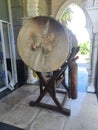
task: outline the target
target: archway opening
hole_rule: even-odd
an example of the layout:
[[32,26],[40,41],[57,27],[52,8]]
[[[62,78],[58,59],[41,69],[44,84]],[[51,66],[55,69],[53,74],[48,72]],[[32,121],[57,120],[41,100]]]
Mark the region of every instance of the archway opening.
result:
[[72,33],[76,36],[78,43],[79,48],[80,46],[80,50],[78,54],[79,55],[79,59],[77,60],[78,66],[78,91],[82,92],[86,92],[88,83],[88,72],[89,62],[90,46],[90,39],[89,34],[86,28],[86,19],[85,15],[83,11],[79,6],[75,4],[72,4],[70,5],[63,11],[61,17],[60,16],[60,21],[65,27],[66,25],[68,29],[72,31]]

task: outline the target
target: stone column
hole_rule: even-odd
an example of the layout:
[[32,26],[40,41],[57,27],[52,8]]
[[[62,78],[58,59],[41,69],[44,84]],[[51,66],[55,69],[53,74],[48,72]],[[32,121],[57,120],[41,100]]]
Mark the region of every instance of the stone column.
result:
[[27,16],[30,17],[38,16],[38,1],[40,0],[27,0]]
[[88,72],[88,81],[87,92],[89,88],[90,88],[92,79],[92,64],[93,50],[92,49],[93,45],[94,41],[93,43],[94,39],[93,40],[94,37],[92,33],[90,36],[90,54],[89,59],[90,57],[89,61]]
[[92,47],[93,52],[91,58],[92,62],[91,67],[92,65],[91,69],[92,67],[91,74],[91,81],[89,85],[88,84],[88,88],[87,91],[90,92],[95,92],[95,82],[96,68],[97,60],[98,56],[97,58],[98,47],[97,49],[98,43],[98,33],[94,34],[94,42],[91,44],[93,44]]
[[87,8],[88,15],[90,16],[93,26],[93,33],[94,37],[93,35],[92,49],[92,54],[91,59],[92,61],[91,66],[92,64],[91,69],[91,74],[92,72],[91,78],[91,82],[88,87],[87,91],[90,92],[95,92],[95,78],[96,72],[95,74],[96,68],[96,64],[98,56],[97,58],[97,56],[98,48],[97,50],[98,42],[98,15],[97,17],[98,11],[98,4],[95,8],[94,6],[90,8]]

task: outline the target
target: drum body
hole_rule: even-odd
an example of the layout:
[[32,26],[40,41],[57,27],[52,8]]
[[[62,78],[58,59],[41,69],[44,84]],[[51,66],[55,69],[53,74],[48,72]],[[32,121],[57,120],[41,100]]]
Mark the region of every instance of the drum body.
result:
[[57,21],[54,19],[50,17],[44,16],[40,16],[32,18],[31,18],[24,24],[20,30],[18,37],[17,42],[18,49],[20,56],[26,65],[30,67],[32,69],[36,71],[43,72],[50,72],[55,70],[59,68],[66,60],[68,56],[69,52],[69,44],[68,37],[63,26]]

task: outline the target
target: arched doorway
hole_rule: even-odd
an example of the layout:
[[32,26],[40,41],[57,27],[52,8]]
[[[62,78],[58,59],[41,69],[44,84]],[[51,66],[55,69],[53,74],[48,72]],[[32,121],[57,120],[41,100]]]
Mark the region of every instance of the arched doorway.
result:
[[[80,5],[79,5],[75,3],[69,2],[71,3],[65,2],[58,11],[58,13],[56,15],[56,19],[60,21],[61,23],[62,21],[62,17],[66,9],[70,8],[70,10],[71,8],[73,13],[73,8],[76,8],[76,14],[74,15],[77,15],[76,18],[74,18],[73,22],[76,22],[77,26],[77,27],[73,25],[70,24],[68,25],[70,29],[75,34],[78,40],[78,43],[79,41],[80,43],[79,38],[83,44],[83,41],[87,47],[87,43],[90,49],[91,49],[92,43],[91,45],[92,41],[90,38],[92,34],[92,26],[89,26],[89,22],[91,25],[91,21],[88,16],[86,12],[84,11],[83,10]],[[91,61],[89,61],[89,64],[84,62],[86,62],[86,59],[92,59],[90,58],[91,56],[91,52],[90,50],[90,54],[88,56],[86,55],[81,57],[80,60],[81,61],[85,63],[78,63],[79,67],[79,71],[80,69],[78,79],[79,80],[78,83],[79,81],[78,87],[79,85],[79,90],[82,91],[86,92],[87,91],[87,87],[89,83],[90,80],[91,82],[91,72],[90,74],[91,70],[90,72],[91,68]],[[80,24],[80,27],[78,27],[78,21],[79,23],[78,19],[82,21]],[[83,82],[83,79],[85,84],[81,83],[81,78]],[[80,11],[81,11],[81,14],[79,15],[78,16],[79,12]],[[79,34],[78,30],[79,32],[79,29],[81,33]],[[79,10],[77,10],[78,8]],[[68,23],[70,23],[69,21]],[[85,51],[84,49],[83,51]],[[82,48],[83,50],[83,47]]]

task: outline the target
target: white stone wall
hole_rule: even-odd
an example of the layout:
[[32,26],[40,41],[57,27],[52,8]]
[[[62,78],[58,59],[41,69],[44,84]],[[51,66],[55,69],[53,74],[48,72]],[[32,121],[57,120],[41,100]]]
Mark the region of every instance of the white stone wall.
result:
[[[91,6],[87,7],[86,9],[91,20],[93,28],[92,31],[92,39],[93,37],[92,42],[92,44],[91,53],[92,51],[91,56],[91,83],[89,85],[88,89],[89,93],[90,91],[94,92],[95,90],[95,84],[96,80],[95,82],[96,74],[97,62],[98,54],[97,56],[98,50],[98,0],[94,0]],[[90,0],[88,1],[91,2]]]
[[98,8],[98,0],[95,0],[94,6],[97,6]]
[[38,15],[38,1],[40,0],[27,0],[27,16],[29,17],[33,17]]

